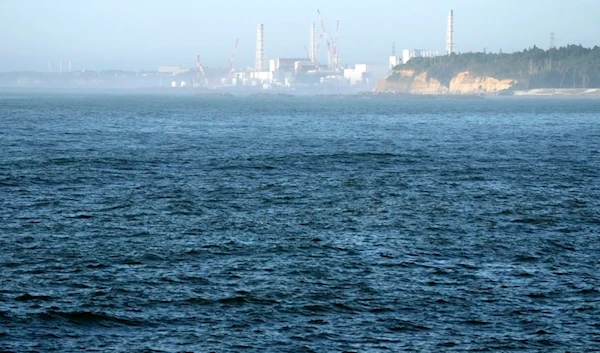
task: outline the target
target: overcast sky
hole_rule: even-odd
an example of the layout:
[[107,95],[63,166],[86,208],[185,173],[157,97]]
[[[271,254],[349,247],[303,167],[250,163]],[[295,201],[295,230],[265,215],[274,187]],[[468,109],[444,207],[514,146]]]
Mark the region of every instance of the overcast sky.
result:
[[[253,66],[257,24],[264,23],[266,58],[287,57],[305,57],[309,44],[310,24],[318,22],[316,9],[320,9],[329,32],[334,33],[336,20],[340,20],[339,53],[344,64],[363,63],[386,64],[394,41],[399,52],[402,48],[432,49],[444,52],[447,13],[452,8],[455,14],[455,47],[457,52],[478,51],[482,50],[511,52],[536,45],[546,49],[550,43],[550,32],[555,32],[557,46],[574,43],[586,46],[600,45],[600,0],[372,0],[368,1],[338,0],[29,0],[0,0],[0,71],[34,70],[45,72],[51,59],[58,68],[58,62],[72,60],[73,69],[96,69],[154,70],[160,65],[195,66],[195,55],[200,54],[204,65],[210,67],[226,67],[236,39],[240,40],[235,67]],[[324,45],[321,45],[321,55],[325,61]]]

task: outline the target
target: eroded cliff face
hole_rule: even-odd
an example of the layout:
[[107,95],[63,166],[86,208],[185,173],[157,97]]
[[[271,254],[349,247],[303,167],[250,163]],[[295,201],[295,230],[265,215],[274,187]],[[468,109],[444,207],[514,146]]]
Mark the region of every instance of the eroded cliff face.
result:
[[463,72],[455,76],[450,82],[449,87],[445,86],[438,80],[428,77],[426,72],[418,74],[411,70],[400,70],[395,72],[387,78],[379,81],[375,89],[376,92],[389,92],[411,94],[467,94],[494,93],[508,89],[515,85],[518,81],[509,79],[501,80],[492,77],[485,77],[473,76],[468,72]]
[[426,72],[417,75],[411,70],[400,70],[395,73],[393,80],[383,79],[385,80],[380,80],[376,86],[375,91],[380,92],[390,92],[412,94],[442,94],[448,92],[448,88],[443,85],[437,80],[429,78]]
[[500,80],[493,77],[481,77],[473,76],[468,72],[463,72],[453,78],[450,83],[449,92],[455,94],[491,93],[493,93],[509,89],[517,83],[517,81],[509,79]]

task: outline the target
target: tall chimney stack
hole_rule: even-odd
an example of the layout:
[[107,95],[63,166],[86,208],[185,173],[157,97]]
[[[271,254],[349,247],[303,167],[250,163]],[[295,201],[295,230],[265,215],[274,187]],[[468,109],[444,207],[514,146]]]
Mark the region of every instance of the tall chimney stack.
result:
[[256,52],[255,65],[255,72],[260,72],[264,71],[265,67],[264,56],[264,28],[263,24],[258,25],[257,34]]
[[316,33],[316,28],[315,23],[313,23],[311,28],[310,47],[310,61],[314,64],[316,64],[318,59],[317,58],[318,54]]
[[453,10],[449,11],[447,27],[446,44],[446,53],[447,55],[451,55],[454,51],[454,25]]

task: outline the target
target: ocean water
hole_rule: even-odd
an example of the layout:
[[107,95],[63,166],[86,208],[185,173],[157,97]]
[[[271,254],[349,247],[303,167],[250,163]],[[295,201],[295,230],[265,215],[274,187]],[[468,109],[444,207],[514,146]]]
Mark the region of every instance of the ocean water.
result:
[[235,98],[144,95],[22,94],[0,96],[0,351],[15,352],[545,352],[600,352],[600,100],[554,99],[409,100],[289,97]]

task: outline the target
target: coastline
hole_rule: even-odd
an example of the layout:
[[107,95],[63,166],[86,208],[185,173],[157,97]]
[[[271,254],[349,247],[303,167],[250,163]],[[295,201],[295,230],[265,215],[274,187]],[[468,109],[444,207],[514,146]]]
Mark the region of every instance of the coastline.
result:
[[571,99],[600,99],[600,88],[584,89],[553,89],[549,88],[525,90],[508,90],[490,93],[489,92],[456,94],[452,93],[411,93],[388,91],[372,91],[345,92],[341,91],[335,92],[304,90],[241,90],[222,90],[186,89],[173,89],[160,87],[150,88],[83,88],[85,89],[34,87],[0,87],[0,93],[11,94],[70,94],[93,95],[97,94],[106,95],[114,94],[119,95],[156,95],[208,97],[240,97],[271,98],[307,97],[341,99],[404,99],[419,100],[442,99],[456,100],[469,99],[489,99],[500,98],[504,99],[519,98],[531,98],[546,99],[550,98]]
[[577,88],[571,89],[561,89],[546,88],[542,89],[518,90],[513,92],[512,96],[527,97],[587,97],[600,98],[600,88],[582,89]]

